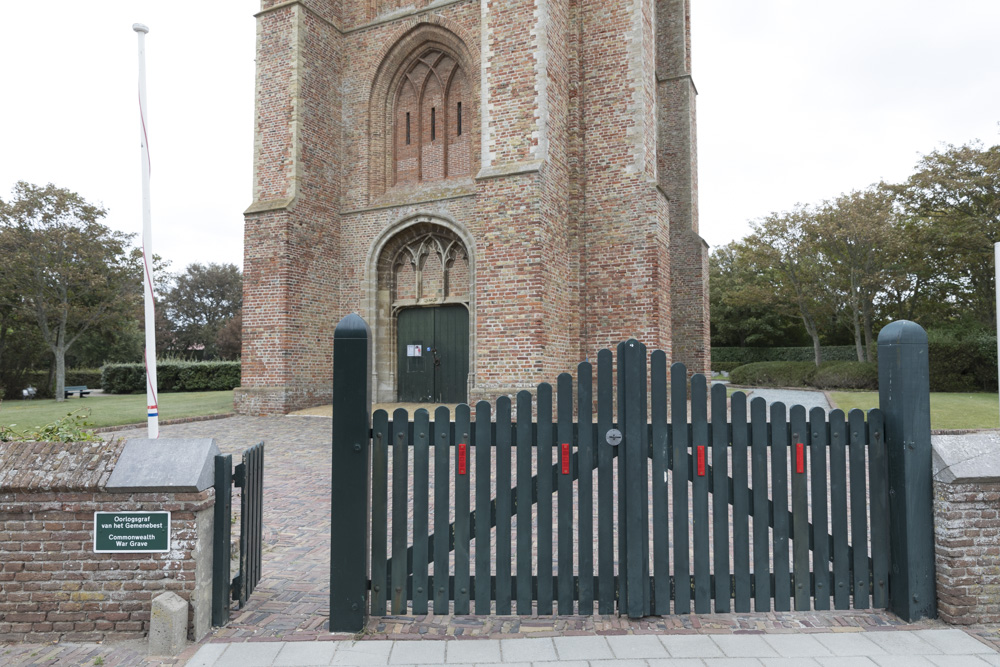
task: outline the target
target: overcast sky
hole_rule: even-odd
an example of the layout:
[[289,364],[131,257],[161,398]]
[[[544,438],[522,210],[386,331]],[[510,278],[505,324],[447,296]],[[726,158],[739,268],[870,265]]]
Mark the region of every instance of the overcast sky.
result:
[[[1000,0],[747,0],[693,0],[693,75],[697,88],[701,233],[713,247],[745,235],[752,219],[802,203],[817,202],[880,180],[899,181],[911,172],[919,156],[945,143],[1000,143],[1000,50],[996,30],[1000,23]],[[137,40],[131,23],[147,23],[147,75],[152,173],[153,249],[180,271],[193,262],[242,262],[242,212],[251,202],[255,18],[260,0],[200,2],[195,13],[168,2],[147,0],[57,1],[7,2],[0,13],[0,196],[7,197],[16,180],[66,187],[108,207],[107,225],[127,231],[141,231],[141,192],[136,82]]]

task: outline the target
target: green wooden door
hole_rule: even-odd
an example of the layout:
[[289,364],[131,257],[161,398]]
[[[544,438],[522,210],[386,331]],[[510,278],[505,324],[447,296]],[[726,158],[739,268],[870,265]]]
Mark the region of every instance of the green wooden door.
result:
[[405,402],[424,402],[461,403],[467,400],[466,389],[468,370],[468,311],[463,305],[407,309],[400,312],[397,320],[398,362],[398,400]]

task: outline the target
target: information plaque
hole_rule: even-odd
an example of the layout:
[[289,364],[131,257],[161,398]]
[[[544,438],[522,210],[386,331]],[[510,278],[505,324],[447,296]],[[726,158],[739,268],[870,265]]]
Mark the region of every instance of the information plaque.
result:
[[170,511],[122,511],[120,512],[94,512],[94,553],[104,553],[168,552],[170,548]]

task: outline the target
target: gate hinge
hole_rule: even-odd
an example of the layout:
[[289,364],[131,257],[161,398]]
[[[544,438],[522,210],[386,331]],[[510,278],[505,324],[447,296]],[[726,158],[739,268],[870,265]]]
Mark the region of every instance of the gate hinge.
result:
[[246,463],[240,463],[235,468],[233,476],[233,484],[239,488],[243,488],[246,481]]

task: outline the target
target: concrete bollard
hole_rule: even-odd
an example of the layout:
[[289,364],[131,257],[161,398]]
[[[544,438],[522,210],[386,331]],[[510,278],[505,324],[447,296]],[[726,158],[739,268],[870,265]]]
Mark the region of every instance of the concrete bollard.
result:
[[150,619],[149,642],[149,655],[164,656],[175,656],[186,648],[188,623],[188,602],[173,592],[166,592],[153,599]]

